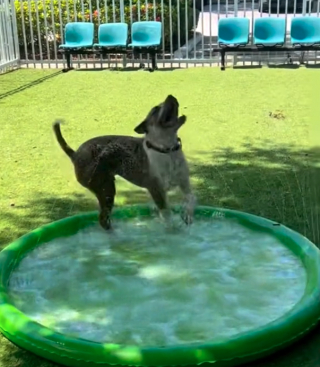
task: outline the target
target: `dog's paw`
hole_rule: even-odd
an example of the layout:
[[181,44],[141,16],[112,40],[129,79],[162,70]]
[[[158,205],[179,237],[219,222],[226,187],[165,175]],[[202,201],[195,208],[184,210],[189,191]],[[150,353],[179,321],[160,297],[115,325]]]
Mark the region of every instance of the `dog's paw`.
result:
[[112,229],[110,217],[109,216],[107,217],[103,215],[100,215],[99,220],[100,225],[103,229],[108,231]]
[[188,211],[187,212],[186,210],[181,213],[181,217],[184,222],[187,226],[191,225],[193,222],[193,214]]
[[172,215],[171,214],[171,210],[169,209],[162,209],[164,210],[160,210],[160,216],[165,222],[169,223],[171,220]]
[[191,225],[193,222],[194,211],[196,200],[192,192],[186,196],[185,201],[182,207],[181,217],[187,226]]

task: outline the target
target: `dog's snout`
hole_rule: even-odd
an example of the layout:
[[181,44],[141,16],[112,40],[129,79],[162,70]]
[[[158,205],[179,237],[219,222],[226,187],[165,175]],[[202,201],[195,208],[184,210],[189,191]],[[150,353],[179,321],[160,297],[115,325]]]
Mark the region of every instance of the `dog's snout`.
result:
[[179,106],[179,104],[177,98],[172,95],[168,95],[165,102],[167,103],[171,103],[177,105],[175,106]]

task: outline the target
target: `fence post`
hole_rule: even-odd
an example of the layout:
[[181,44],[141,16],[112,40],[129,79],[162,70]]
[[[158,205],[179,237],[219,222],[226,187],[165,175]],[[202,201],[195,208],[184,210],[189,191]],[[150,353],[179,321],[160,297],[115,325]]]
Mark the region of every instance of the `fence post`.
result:
[[125,17],[124,4],[124,0],[120,0],[120,21],[123,22],[125,21]]
[[[120,0],[120,20],[123,24],[125,21],[125,15],[124,0]],[[126,56],[127,55],[123,54],[123,68],[127,67],[126,66]]]
[[302,13],[304,17],[306,15],[307,5],[307,0],[303,0],[303,4]]
[[15,5],[13,0],[2,0],[0,4],[0,72],[4,72],[9,69],[15,66],[19,66],[20,57],[19,56],[18,38],[17,33],[17,27],[15,13]]

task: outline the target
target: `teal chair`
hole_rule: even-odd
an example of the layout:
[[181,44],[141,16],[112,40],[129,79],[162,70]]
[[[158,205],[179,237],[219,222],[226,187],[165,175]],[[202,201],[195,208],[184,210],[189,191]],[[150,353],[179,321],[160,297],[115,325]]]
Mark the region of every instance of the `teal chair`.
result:
[[[152,67],[150,71],[157,69],[156,62],[156,55],[159,51],[161,46],[162,34],[162,23],[157,21],[141,21],[139,22],[133,22],[131,29],[131,43],[127,46],[132,49],[134,54],[139,54],[146,53],[150,54],[152,62]],[[140,64],[140,68],[144,68],[144,64]]]
[[220,47],[235,47],[246,46],[249,42],[249,28],[250,24],[249,19],[245,18],[223,18],[219,20],[218,27],[218,43]]
[[93,46],[94,38],[94,24],[87,22],[74,22],[70,23],[67,23],[65,29],[65,43],[59,46],[60,49],[71,49],[88,48]]
[[94,36],[94,24],[90,22],[74,22],[70,23],[67,23],[65,29],[65,43],[60,45],[59,48],[65,55],[67,64],[67,68],[63,69],[63,73],[73,69],[71,65],[71,55],[82,54],[86,53],[89,49],[93,50]]
[[276,46],[283,46],[285,42],[286,34],[286,23],[284,18],[268,17],[270,18],[260,18],[256,19],[254,23],[253,36],[253,41],[254,45],[259,46],[269,46],[267,47]]
[[126,48],[128,39],[128,24],[124,23],[110,23],[106,24],[100,24],[98,31],[98,43],[94,44],[94,48]]
[[142,21],[140,22],[133,22],[131,29],[131,37],[132,41],[129,45],[129,47],[134,48],[156,48],[161,45],[162,31],[162,23],[157,21]]
[[297,17],[292,19],[291,26],[291,41],[294,46],[311,45],[320,44],[320,17],[302,16],[304,17]]

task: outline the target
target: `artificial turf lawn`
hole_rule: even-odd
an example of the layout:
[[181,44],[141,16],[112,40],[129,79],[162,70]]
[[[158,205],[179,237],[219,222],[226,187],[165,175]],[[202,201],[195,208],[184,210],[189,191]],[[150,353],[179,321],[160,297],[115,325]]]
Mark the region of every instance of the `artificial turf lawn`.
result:
[[[90,137],[106,134],[134,134],[133,129],[145,116],[151,107],[160,102],[169,94],[175,95],[180,103],[180,112],[189,118],[180,131],[184,150],[190,162],[192,180],[199,203],[233,208],[264,216],[280,222],[304,234],[316,243],[320,243],[317,184],[320,151],[310,137],[311,99],[319,91],[320,73],[318,69],[228,69],[225,73],[215,68],[191,68],[187,69],[149,73],[142,72],[76,71],[65,74],[52,70],[21,70],[0,76],[0,247],[22,234],[40,225],[78,212],[97,208],[96,199],[75,181],[71,163],[55,142],[51,125],[55,118],[64,118],[68,124],[62,126],[62,132],[69,144],[75,148]],[[253,366],[312,367],[320,364],[320,337],[318,329],[313,335],[290,350],[265,362],[254,363]],[[46,367],[51,365],[1,339],[0,350],[0,367]],[[117,178],[117,205],[151,201],[144,191]],[[172,195],[173,202],[180,199],[180,195]]]

